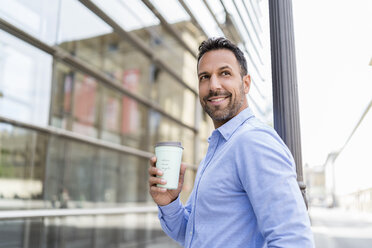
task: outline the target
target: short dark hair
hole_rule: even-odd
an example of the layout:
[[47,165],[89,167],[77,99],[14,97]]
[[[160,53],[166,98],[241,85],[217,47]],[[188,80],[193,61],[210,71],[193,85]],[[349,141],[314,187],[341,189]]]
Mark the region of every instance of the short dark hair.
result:
[[198,65],[202,56],[206,53],[213,50],[223,49],[227,49],[233,52],[237,60],[240,65],[240,72],[242,76],[242,77],[248,74],[247,65],[247,63],[243,52],[234,44],[229,40],[223,37],[217,37],[219,38],[212,37],[214,38],[209,38],[201,43],[198,50],[199,50],[198,58],[197,63]]

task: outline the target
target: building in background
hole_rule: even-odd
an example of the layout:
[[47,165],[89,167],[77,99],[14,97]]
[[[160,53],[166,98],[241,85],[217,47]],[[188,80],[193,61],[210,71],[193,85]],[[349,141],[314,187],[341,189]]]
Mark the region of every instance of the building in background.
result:
[[307,196],[308,202],[310,206],[319,206],[323,207],[327,206],[326,203],[326,199],[325,176],[324,167],[323,165],[315,166],[310,167],[307,163],[304,168],[305,181],[307,188]]
[[[255,113],[268,123],[272,123],[272,107],[269,77],[265,78],[265,24],[261,20],[269,14],[261,11],[262,1],[167,1],[167,7],[160,1],[119,0],[107,1],[68,0],[50,1],[43,0],[31,1],[0,1],[0,247],[145,247],[149,244],[175,245],[163,234],[157,220],[157,209],[148,193],[147,175],[148,159],[153,154],[153,146],[157,141],[174,140],[181,141],[184,147],[183,161],[189,165],[182,197],[184,202],[192,189],[196,168],[208,146],[207,139],[213,128],[208,116],[202,112],[197,95],[196,56],[198,45],[208,36],[226,36],[238,43],[246,54],[253,81],[249,102]],[[10,214],[17,209],[16,216]]]
[[371,130],[372,122],[372,113],[370,110],[372,106],[372,101],[371,101],[364,112],[345,144],[339,151],[329,154],[324,167],[326,182],[326,191],[329,199],[332,199],[331,206],[360,211],[372,212],[372,188],[371,173],[365,173],[372,171],[372,154],[369,149],[372,147],[372,134]]

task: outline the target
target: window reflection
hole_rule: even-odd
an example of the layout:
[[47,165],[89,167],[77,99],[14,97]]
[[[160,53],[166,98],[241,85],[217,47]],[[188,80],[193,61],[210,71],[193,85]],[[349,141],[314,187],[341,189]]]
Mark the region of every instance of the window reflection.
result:
[[146,96],[149,96],[149,80],[150,60],[129,43],[125,41],[123,41],[117,34],[112,33],[90,38],[69,41],[61,43],[60,46],[72,54],[80,58],[91,65],[107,74],[109,76],[114,79],[124,87],[133,92],[139,94]]
[[[158,100],[152,93],[156,77],[152,61],[128,41],[114,33],[96,33],[98,34],[85,37],[77,37],[73,39],[67,39],[60,43],[59,46],[88,63],[107,74],[123,86],[131,91],[143,96],[147,97],[151,96],[154,101]],[[197,87],[197,80],[195,67],[189,67],[196,64],[196,59],[182,48],[177,41],[163,30],[162,25],[152,26],[132,31],[131,32],[142,39],[152,50],[156,55],[162,59],[181,78],[193,88]],[[187,22],[174,24],[177,29],[182,31],[190,44],[197,51],[197,44],[187,26],[192,25]],[[188,91],[173,78],[168,74],[166,79],[162,78],[163,84],[176,89],[171,92],[173,95]],[[193,117],[187,117],[186,120],[193,124]],[[68,13],[74,16],[70,19],[78,18],[77,13]],[[78,24],[90,26],[90,23],[82,23]],[[128,86],[128,79],[132,81]],[[170,110],[170,114],[177,113]],[[192,101],[191,97],[188,102]],[[190,92],[189,94],[194,95]]]
[[73,118],[73,123],[72,130],[75,132],[85,134],[90,136],[97,137],[98,135],[98,128],[97,107],[100,96],[99,97],[100,92],[98,87],[99,87],[95,79],[89,76],[80,74],[75,74],[74,84],[74,89]]
[[117,152],[107,150],[78,142],[69,141],[59,138],[52,137],[48,156],[46,182],[44,184],[49,186],[45,190],[45,200],[49,203],[50,207],[60,208],[93,207],[103,207],[114,206],[121,203],[134,202],[144,202],[149,200],[147,183],[144,183],[147,176],[148,160],[129,155],[124,155]]
[[148,248],[152,247],[175,248],[180,247],[177,243],[173,241],[159,228],[156,213],[150,213],[146,214],[129,214],[118,216],[114,215],[110,216],[86,216],[54,217],[40,219],[24,220],[0,221],[0,247],[77,247],[81,248],[102,247],[139,247]]
[[64,42],[71,41],[87,39],[112,32],[112,28],[105,23],[98,17],[78,1],[74,0],[61,0],[60,7],[59,19],[58,32],[58,38],[56,43],[60,44]]
[[181,85],[174,81],[172,77],[164,71],[160,70],[155,78],[152,94],[153,99],[168,113],[178,119],[191,126],[194,126],[195,96],[195,95]]
[[[148,108],[131,98],[117,92],[101,84],[93,78],[76,71],[62,64],[58,63],[56,67],[56,80],[54,83],[51,125],[62,128],[90,136],[125,145],[144,150],[148,148]],[[137,87],[138,71],[134,69],[125,72],[125,86],[129,89],[133,89]]]
[[6,124],[0,123],[0,136],[1,142],[0,165],[0,209],[29,208],[42,207],[42,199],[45,168],[46,146],[49,138],[45,135]]
[[0,30],[0,115],[16,120],[42,125],[46,125],[48,121],[50,94],[50,85],[52,57],[4,32]]
[[148,160],[130,155],[122,154],[79,142],[67,140],[63,138],[39,133],[5,124],[0,124],[2,147],[0,157],[0,209],[37,208],[71,208],[116,206],[114,205],[130,202],[145,202],[150,201],[146,180],[147,176]]
[[[146,159],[140,158],[133,156],[122,155],[120,159],[119,173],[118,190],[118,202],[134,202],[136,201],[141,202],[150,201],[148,190],[148,184],[144,182],[144,178],[147,178],[148,160]],[[132,176],[136,174],[136,177]]]
[[60,0],[51,1],[45,0],[34,0],[30,1],[26,0],[2,0],[0,3],[0,17],[35,37],[49,44],[54,44],[56,39],[57,33],[57,28]]
[[[96,202],[98,207],[101,204],[105,206],[109,205],[113,205],[112,203],[119,202],[118,197],[118,191],[121,190],[118,186],[118,182],[123,179],[119,176],[120,157],[120,153],[111,151],[104,149],[99,149],[98,153],[98,157],[92,168],[93,172],[93,177],[92,181],[94,202]],[[132,177],[136,177],[136,175],[132,173]],[[124,165],[127,166],[133,166],[131,165]]]
[[[102,132],[102,139],[121,144],[120,128],[122,121],[122,114],[127,117],[126,113],[121,113],[122,105],[120,94],[110,90],[106,89],[104,91],[104,98],[102,106],[102,114],[101,118],[103,123]],[[123,107],[124,109],[124,104]]]

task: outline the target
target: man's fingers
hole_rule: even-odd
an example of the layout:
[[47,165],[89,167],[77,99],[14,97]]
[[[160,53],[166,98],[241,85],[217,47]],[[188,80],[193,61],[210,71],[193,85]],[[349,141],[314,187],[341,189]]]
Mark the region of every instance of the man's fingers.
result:
[[148,170],[149,174],[152,176],[162,176],[163,174],[163,172],[155,167],[150,167]]
[[157,166],[156,165],[156,160],[157,160],[156,156],[154,156],[150,158],[150,165],[153,167]]
[[187,168],[187,165],[182,163],[181,162],[181,166],[180,173],[183,174],[184,174]]
[[164,193],[168,190],[165,188],[157,187],[155,186],[151,186],[150,189],[150,191],[160,193]]
[[156,184],[160,184],[165,185],[167,183],[165,179],[160,178],[156,177],[151,177],[150,176],[149,181],[150,186],[152,186]]
[[181,166],[179,178],[179,182],[183,183],[184,179],[185,172],[187,167],[185,164],[181,164]]

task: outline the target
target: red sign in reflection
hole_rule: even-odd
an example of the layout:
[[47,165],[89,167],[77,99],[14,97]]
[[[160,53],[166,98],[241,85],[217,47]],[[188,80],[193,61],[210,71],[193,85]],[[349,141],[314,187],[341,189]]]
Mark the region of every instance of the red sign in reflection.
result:
[[80,122],[84,124],[92,126],[95,120],[95,113],[96,107],[95,109],[96,93],[96,83],[92,77],[84,76],[83,82],[77,82],[75,89],[74,110],[74,115],[78,120]]
[[[137,102],[129,97],[123,96],[122,103],[122,119],[123,117],[122,126],[122,134],[133,133],[138,128],[139,120],[139,116]],[[130,69],[124,71],[123,76],[123,86],[127,89],[132,92],[136,92],[139,81],[140,75],[140,69]]]
[[64,81],[64,112],[70,113],[71,111],[71,96],[72,90],[73,78],[72,74],[67,74]]

